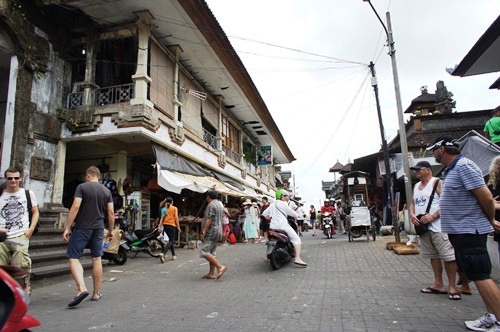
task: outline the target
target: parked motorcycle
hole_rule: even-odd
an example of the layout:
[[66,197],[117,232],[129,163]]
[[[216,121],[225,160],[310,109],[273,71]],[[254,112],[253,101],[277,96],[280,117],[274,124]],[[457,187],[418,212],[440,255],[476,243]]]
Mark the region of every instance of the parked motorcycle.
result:
[[277,270],[290,260],[295,256],[293,245],[290,240],[285,231],[273,230],[272,229],[268,231],[268,237],[266,254],[269,261],[273,270]]
[[125,231],[126,243],[123,244],[124,248],[129,252],[135,253],[134,258],[140,252],[144,252],[148,253],[151,257],[159,257],[163,250],[164,245],[158,238],[158,227],[143,230]]
[[329,239],[331,238],[336,234],[334,228],[334,224],[331,213],[329,212],[324,212],[326,213],[322,213],[323,233]]
[[124,242],[120,242],[120,248],[123,247],[126,251],[135,253],[134,258],[136,257],[139,252],[145,252],[154,257],[159,257],[165,245],[158,239],[158,228],[151,228],[143,230],[131,230],[124,215],[118,214],[115,217],[115,225],[118,225],[123,232],[125,237]]
[[[0,332],[12,332],[25,331],[33,327],[40,326],[40,322],[35,318],[27,314],[28,309],[28,305],[26,301],[26,294],[14,277],[23,277],[28,273],[14,266],[9,265],[7,266],[0,266]],[[0,232],[0,241],[5,240],[5,233]]]

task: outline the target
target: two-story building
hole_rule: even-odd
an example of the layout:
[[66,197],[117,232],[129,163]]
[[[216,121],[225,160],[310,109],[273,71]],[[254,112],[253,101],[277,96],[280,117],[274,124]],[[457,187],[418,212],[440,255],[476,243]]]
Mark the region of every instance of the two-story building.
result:
[[56,211],[63,217],[77,185],[88,166],[97,165],[103,174],[117,183],[119,195],[155,204],[159,187],[178,195],[181,213],[196,214],[193,195],[213,187],[227,195],[242,196],[273,195],[276,187],[276,172],[274,166],[256,166],[256,150],[263,146],[272,148],[272,165],[289,163],[295,159],[246,69],[206,3],[198,0],[95,1],[91,0],[61,1],[35,1],[1,0],[0,5],[0,76],[1,174],[11,165],[21,166],[24,171],[24,186],[35,191],[42,211]]

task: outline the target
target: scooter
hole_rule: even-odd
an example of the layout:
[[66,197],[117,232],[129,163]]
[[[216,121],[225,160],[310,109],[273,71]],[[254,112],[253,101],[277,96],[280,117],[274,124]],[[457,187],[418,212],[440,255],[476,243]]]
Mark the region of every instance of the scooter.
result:
[[331,238],[336,234],[334,228],[334,223],[330,212],[326,212],[322,214],[323,232],[324,235],[329,239]]
[[129,252],[135,252],[134,258],[140,252],[147,252],[150,256],[155,257],[159,257],[163,250],[164,245],[158,238],[158,227],[154,228],[151,228],[144,230],[125,231],[126,243],[123,244],[123,247]]
[[[42,325],[37,319],[27,314],[28,308],[25,292],[13,277],[23,277],[28,273],[16,267],[8,265],[10,266],[0,266],[0,332],[15,332],[28,330],[30,328]],[[2,241],[6,238],[1,234],[6,234],[0,232],[0,241]]]
[[277,270],[290,260],[295,256],[293,245],[290,240],[285,231],[273,230],[272,229],[268,231],[268,241],[266,242],[267,248],[266,252],[267,258],[270,262],[271,266],[273,270]]

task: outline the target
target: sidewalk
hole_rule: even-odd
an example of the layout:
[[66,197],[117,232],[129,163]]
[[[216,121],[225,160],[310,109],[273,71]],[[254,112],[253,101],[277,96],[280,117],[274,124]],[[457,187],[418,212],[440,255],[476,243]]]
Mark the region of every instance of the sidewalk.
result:
[[[272,271],[269,264],[264,261],[265,244],[239,244],[219,248],[218,256],[221,263],[228,266],[228,270],[219,281],[200,279],[209,269],[206,261],[199,258],[196,250],[176,249],[177,260],[160,264],[158,260],[141,253],[122,266],[110,265],[105,268],[102,290],[103,298],[97,302],[84,301],[74,309],[68,309],[67,304],[77,291],[70,277],[34,282],[30,313],[42,321],[42,326],[32,331],[165,331],[427,331],[465,331],[463,321],[476,318],[484,314],[485,310],[476,288],[472,286],[473,296],[463,296],[462,301],[450,301],[446,295],[422,294],[419,290],[430,285],[433,279],[430,264],[419,255],[400,256],[384,248],[386,242],[394,241],[393,237],[378,237],[376,242],[366,242],[366,236],[349,243],[346,235],[338,235],[329,241],[319,231],[314,238],[310,230],[303,235],[303,259],[310,264],[306,269],[289,264],[277,271]],[[87,288],[92,289],[90,274],[86,273]]]

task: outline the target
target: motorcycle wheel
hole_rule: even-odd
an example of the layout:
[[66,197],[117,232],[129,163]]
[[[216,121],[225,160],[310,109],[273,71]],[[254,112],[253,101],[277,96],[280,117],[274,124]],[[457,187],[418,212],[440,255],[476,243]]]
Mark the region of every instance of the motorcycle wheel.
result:
[[156,239],[150,239],[149,241],[148,239],[148,244],[147,251],[150,256],[155,257],[160,257],[158,256],[162,253],[164,246],[164,245],[160,240]]
[[284,262],[279,256],[276,250],[275,251],[276,247],[275,248],[271,253],[269,256],[271,266],[273,270],[277,270],[282,267],[282,266]]
[[114,256],[112,259],[113,262],[118,265],[124,265],[126,262],[128,257],[127,256],[127,251],[121,246],[120,245],[118,252]]

